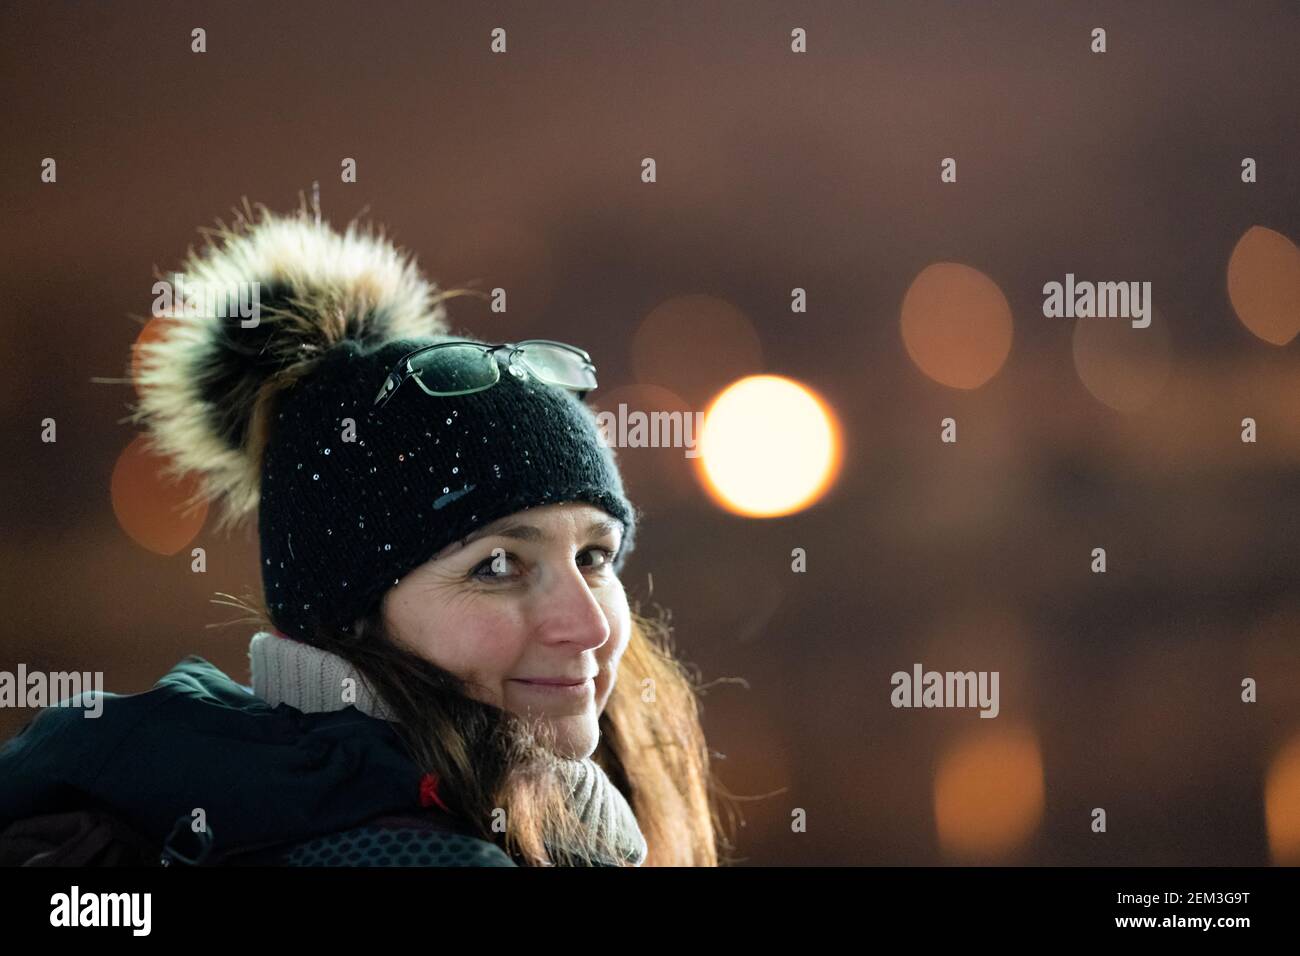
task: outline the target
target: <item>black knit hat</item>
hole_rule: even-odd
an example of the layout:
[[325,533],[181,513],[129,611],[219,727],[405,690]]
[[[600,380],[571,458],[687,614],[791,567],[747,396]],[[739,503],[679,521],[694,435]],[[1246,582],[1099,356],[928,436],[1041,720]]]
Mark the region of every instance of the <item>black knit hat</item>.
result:
[[[175,313],[159,337],[138,347],[136,380],[141,396],[135,415],[176,474],[196,474],[201,480],[197,497],[221,499],[226,506],[222,526],[233,524],[257,506],[265,600],[277,629],[310,644],[320,628],[348,631],[403,576],[479,526],[530,507],[563,502],[589,502],[619,520],[625,529],[614,569],[620,571],[634,544],[637,510],[626,498],[613,451],[604,442],[593,411],[572,392],[529,376],[501,375],[495,386],[465,395],[434,398],[410,382],[379,407],[373,402],[395,362],[420,345],[467,337],[450,335],[440,294],[387,240],[351,226],[342,235],[306,215],[279,217],[260,207],[258,218],[246,209],[231,227],[221,226],[202,253],[191,252],[181,272],[187,288],[232,303],[215,316]],[[256,281],[257,321],[242,319],[234,305]]]
[[368,352],[350,341],[334,348],[308,380],[281,399],[264,459],[259,522],[265,595],[278,629],[306,640],[320,622],[331,627],[349,627],[399,578],[477,527],[526,508],[559,502],[589,502],[624,523],[623,543],[613,568],[620,570],[634,536],[634,512],[608,448],[601,442],[592,414],[570,391],[538,381],[502,374],[494,387],[467,395],[435,398],[409,382],[379,409],[373,402],[393,364],[414,348],[432,341],[398,340]]

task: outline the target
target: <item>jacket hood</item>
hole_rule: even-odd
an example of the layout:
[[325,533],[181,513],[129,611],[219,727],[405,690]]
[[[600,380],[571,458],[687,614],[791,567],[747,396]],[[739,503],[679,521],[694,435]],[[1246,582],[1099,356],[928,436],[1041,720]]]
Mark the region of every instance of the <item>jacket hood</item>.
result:
[[393,725],[350,708],[308,715],[283,703],[273,707],[201,657],[188,655],[148,691],[129,695],[102,693],[99,717],[89,717],[77,698],[42,711],[0,749],[0,829],[25,817],[94,808],[111,812],[145,836],[163,844],[179,820],[192,821],[194,810],[203,810],[214,858],[241,848],[292,842],[354,826],[380,814],[421,810],[419,769],[405,752]]

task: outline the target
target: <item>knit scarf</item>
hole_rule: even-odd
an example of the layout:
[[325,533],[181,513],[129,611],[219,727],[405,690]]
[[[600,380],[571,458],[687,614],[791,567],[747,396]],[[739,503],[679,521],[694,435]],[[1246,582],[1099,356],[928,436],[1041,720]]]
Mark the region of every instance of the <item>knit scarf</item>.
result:
[[[330,652],[269,632],[259,632],[250,640],[249,654],[253,693],[273,707],[283,703],[305,713],[329,712],[352,706],[371,717],[390,721],[395,718],[379,697],[373,695],[348,661]],[[630,805],[602,768],[589,758],[559,761],[580,820],[597,835],[612,840],[625,860],[637,866],[642,864],[649,850]],[[351,678],[356,700],[344,703],[341,692],[346,678]],[[609,866],[620,861],[602,860]]]

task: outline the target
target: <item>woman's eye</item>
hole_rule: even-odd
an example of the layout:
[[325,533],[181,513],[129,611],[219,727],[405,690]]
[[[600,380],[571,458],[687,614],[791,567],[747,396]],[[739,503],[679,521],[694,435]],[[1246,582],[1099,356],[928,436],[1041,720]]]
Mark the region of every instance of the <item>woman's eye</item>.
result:
[[[511,577],[510,568],[517,558],[507,551],[484,560],[471,571],[471,578],[483,580],[503,580]],[[617,551],[602,547],[594,547],[583,550],[579,555],[592,555],[595,559],[590,563],[579,563],[584,569],[601,570],[611,566],[617,555]]]
[[503,552],[481,562],[471,573],[471,577],[487,579],[500,579],[508,576],[507,572],[509,568],[510,563],[516,560],[514,555]]
[[599,569],[612,565],[617,552],[604,547],[594,547],[587,549],[586,553],[590,553],[600,555],[601,559],[600,563],[589,566]]

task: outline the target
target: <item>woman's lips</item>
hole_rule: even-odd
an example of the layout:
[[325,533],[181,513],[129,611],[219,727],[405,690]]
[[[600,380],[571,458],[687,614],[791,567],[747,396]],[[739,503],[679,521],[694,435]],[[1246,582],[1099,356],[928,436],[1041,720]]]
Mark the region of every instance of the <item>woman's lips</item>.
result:
[[552,680],[534,680],[510,679],[515,683],[536,693],[548,696],[564,696],[581,697],[587,695],[589,691],[594,691],[594,680],[590,678],[574,683]]

